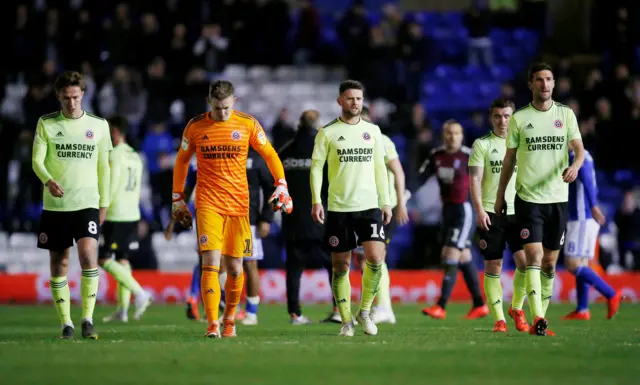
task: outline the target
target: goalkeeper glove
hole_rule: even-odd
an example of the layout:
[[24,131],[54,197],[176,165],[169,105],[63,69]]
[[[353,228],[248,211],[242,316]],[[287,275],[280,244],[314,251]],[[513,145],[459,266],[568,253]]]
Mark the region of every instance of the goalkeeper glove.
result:
[[180,225],[186,229],[191,229],[193,220],[192,215],[184,200],[184,193],[175,193],[175,191],[172,195],[172,216]]
[[292,199],[289,194],[286,180],[280,178],[275,184],[276,188],[271,196],[268,201],[272,206],[272,211],[281,211],[286,214],[290,214],[293,209],[293,204]]

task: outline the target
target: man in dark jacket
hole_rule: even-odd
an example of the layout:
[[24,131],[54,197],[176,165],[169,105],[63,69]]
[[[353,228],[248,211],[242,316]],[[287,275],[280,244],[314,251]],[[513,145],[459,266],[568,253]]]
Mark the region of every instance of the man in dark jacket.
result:
[[[296,203],[291,214],[284,216],[282,222],[286,251],[286,265],[287,306],[291,319],[291,323],[295,325],[312,323],[309,319],[302,314],[299,297],[301,276],[304,268],[312,268],[323,267],[327,269],[330,279],[332,266],[328,249],[323,240],[324,232],[324,227],[313,220],[311,214],[312,202],[309,182],[310,176],[311,159],[316,135],[320,127],[318,111],[312,110],[304,111],[300,118],[298,131],[293,139],[284,145],[278,152],[283,164],[290,194]],[[341,323],[341,320],[334,303],[334,310],[325,321]],[[327,201],[327,185],[325,181],[322,192],[324,197],[323,202]],[[325,174],[324,181],[328,180]]]

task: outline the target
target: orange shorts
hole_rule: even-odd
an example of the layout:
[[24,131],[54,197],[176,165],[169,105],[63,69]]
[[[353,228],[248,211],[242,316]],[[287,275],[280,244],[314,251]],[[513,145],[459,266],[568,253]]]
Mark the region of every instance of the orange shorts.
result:
[[239,258],[252,256],[252,234],[248,216],[231,216],[218,213],[209,209],[204,208],[196,210],[196,222],[198,238],[198,242],[200,251],[220,250],[223,255]]

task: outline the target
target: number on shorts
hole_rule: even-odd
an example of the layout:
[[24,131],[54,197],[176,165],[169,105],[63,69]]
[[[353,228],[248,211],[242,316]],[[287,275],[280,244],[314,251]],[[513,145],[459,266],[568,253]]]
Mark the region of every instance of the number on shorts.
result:
[[384,233],[384,229],[381,225],[379,232],[377,224],[371,224],[372,230],[371,238],[379,238],[377,237],[384,239],[385,235]]
[[452,242],[457,243],[460,235],[460,230],[454,227],[453,232],[451,239]]
[[245,247],[244,254],[248,254],[251,253],[251,239],[245,239]]
[[570,253],[574,253],[576,250],[576,246],[575,242],[570,242],[568,245],[567,251]]
[[130,192],[134,191],[137,185],[137,181],[136,174],[137,174],[136,169],[135,169],[131,167],[127,167],[128,175],[127,179],[127,183],[125,187],[125,191]]
[[563,232],[560,242],[560,246],[562,246],[564,244],[565,238],[565,232]]
[[93,235],[96,235],[98,231],[97,227],[97,223],[94,221],[90,221],[88,224],[88,232]]

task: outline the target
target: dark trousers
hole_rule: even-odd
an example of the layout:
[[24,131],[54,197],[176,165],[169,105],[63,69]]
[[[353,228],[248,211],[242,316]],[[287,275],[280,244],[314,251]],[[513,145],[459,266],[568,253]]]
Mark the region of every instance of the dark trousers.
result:
[[[330,253],[327,248],[321,240],[297,240],[295,241],[286,241],[286,260],[285,264],[286,274],[286,283],[287,305],[288,313],[300,316],[302,313],[300,302],[300,290],[301,276],[304,269],[313,269],[324,268],[328,271],[330,284],[332,280],[332,266]],[[335,307],[335,299],[333,303]]]

